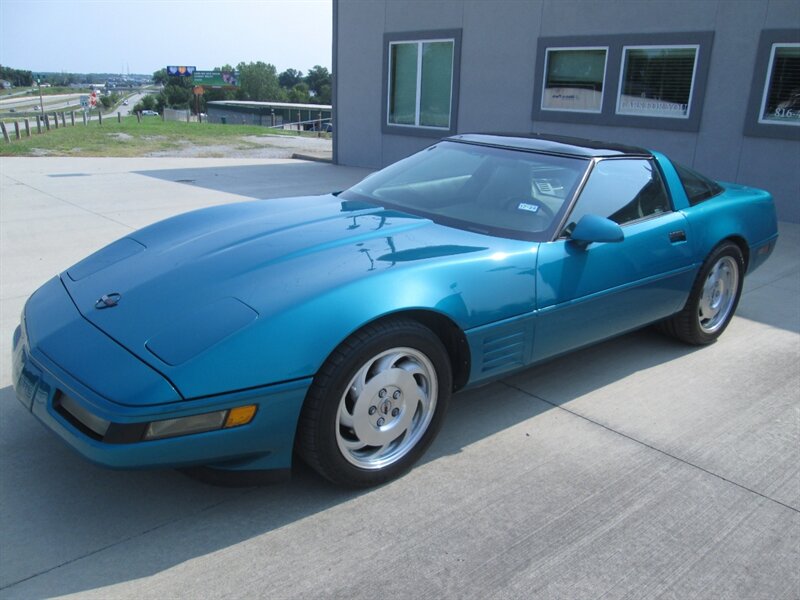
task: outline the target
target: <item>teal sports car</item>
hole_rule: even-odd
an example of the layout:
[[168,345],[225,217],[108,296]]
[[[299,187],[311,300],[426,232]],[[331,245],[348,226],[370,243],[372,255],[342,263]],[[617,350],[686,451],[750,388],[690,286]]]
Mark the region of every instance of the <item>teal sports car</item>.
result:
[[769,192],[711,180],[652,151],[622,145],[540,135],[507,136],[471,134],[453,136],[373,174],[346,191],[321,196],[245,202],[199,210],[148,226],[103,248],[44,284],[27,302],[13,340],[13,382],[18,399],[41,422],[87,459],[114,468],[177,467],[213,480],[254,481],[288,474],[297,456],[330,481],[347,486],[373,486],[400,475],[419,459],[440,429],[452,392],[484,383],[564,353],[650,324],[691,345],[710,344],[726,329],[737,307],[744,277],[769,258],[777,239],[776,215]]

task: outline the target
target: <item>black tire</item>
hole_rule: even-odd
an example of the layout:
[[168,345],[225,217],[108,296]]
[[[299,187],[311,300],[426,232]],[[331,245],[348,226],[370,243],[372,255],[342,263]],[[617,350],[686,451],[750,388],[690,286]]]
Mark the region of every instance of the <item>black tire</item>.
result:
[[452,373],[448,355],[441,341],[431,330],[413,320],[399,318],[368,325],[351,336],[335,349],[318,372],[308,392],[299,420],[295,446],[298,453],[308,465],[329,481],[346,487],[369,487],[391,480],[409,469],[424,453],[441,428],[452,388]]
[[[723,242],[715,248],[705,260],[694,282],[686,304],[682,311],[659,324],[661,330],[671,336],[691,345],[706,345],[715,341],[728,326],[738,305],[741,294],[745,267],[743,256],[739,246],[732,242]],[[716,312],[713,311],[712,303],[704,302],[704,293],[707,300],[709,296],[706,286],[713,284],[717,287],[722,308]],[[712,275],[718,267],[725,271],[724,278]],[[709,307],[705,313],[703,307]]]

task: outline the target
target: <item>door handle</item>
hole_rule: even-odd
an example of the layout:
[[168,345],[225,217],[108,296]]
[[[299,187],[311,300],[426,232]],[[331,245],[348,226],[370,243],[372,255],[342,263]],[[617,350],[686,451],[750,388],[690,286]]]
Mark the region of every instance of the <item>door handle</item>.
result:
[[670,242],[674,244],[676,243],[685,242],[687,238],[686,239],[686,234],[684,230],[676,230],[678,231],[673,231],[668,234]]

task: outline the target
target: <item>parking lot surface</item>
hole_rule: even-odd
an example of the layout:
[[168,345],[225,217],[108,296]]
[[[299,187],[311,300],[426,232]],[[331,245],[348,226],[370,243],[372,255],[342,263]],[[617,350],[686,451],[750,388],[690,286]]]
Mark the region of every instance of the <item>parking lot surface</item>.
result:
[[356,492],[334,488],[300,465],[289,483],[257,488],[213,488],[172,471],[119,472],[96,467],[76,455],[26,413],[10,388],[10,340],[25,299],[42,283],[92,251],[144,225],[181,212],[221,203],[340,190],[365,176],[366,170],[293,160],[0,158],[0,598],[213,598],[685,598],[798,599],[800,591],[800,226],[781,222],[779,246],[767,264],[748,278],[736,318],[718,342],[704,349],[684,346],[648,329],[626,335],[455,396],[442,431],[420,464],[405,477],[376,489]]

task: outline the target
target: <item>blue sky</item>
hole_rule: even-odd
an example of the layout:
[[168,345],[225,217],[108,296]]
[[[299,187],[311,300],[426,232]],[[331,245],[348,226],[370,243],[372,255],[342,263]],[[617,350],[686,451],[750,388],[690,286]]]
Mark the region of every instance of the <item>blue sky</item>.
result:
[[135,73],[151,73],[168,65],[189,65],[204,70],[229,63],[264,61],[275,65],[279,72],[291,67],[305,72],[316,64],[331,68],[331,0],[47,0],[0,0],[0,65],[36,71]]

